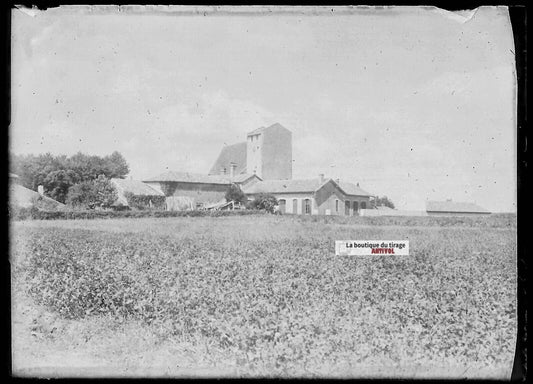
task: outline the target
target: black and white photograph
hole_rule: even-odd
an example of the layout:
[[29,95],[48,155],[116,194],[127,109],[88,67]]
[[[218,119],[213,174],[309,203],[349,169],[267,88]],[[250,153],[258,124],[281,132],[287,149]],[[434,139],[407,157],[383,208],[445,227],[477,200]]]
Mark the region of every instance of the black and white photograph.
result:
[[519,314],[517,296],[517,118],[517,50],[509,6],[489,6],[453,11],[431,6],[139,6],[71,5],[45,9],[16,6],[11,11],[9,166],[9,249],[11,300],[11,363],[13,376],[47,378],[207,378],[511,379],[516,350]]

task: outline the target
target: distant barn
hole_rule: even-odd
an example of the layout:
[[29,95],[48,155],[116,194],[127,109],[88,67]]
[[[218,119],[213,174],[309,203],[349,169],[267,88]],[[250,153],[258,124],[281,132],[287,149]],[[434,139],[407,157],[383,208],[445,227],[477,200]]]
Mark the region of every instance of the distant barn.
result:
[[487,210],[473,203],[469,202],[455,202],[450,199],[444,201],[426,201],[426,211],[428,215],[435,216],[454,216],[458,215],[462,216],[477,215],[487,215],[491,213]]

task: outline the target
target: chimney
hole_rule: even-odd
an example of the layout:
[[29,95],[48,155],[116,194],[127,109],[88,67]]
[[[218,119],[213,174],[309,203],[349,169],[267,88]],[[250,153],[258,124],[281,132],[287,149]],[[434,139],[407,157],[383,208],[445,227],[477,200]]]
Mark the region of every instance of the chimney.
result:
[[334,180],[337,182],[335,183],[339,184],[340,183],[340,179],[338,178]]
[[321,183],[323,183],[325,178],[324,179],[324,174],[322,173],[318,175],[319,177],[320,184]]
[[44,196],[44,189],[43,185],[39,185],[38,187],[38,191],[39,195]]
[[230,163],[230,179],[233,179],[235,172],[236,167],[236,163],[232,163],[234,162]]

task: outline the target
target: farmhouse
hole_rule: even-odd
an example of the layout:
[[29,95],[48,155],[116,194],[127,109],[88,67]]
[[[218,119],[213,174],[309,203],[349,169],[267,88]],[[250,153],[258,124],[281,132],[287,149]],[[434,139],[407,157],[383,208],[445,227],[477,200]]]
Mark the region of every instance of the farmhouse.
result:
[[450,199],[444,201],[426,201],[426,210],[427,214],[433,216],[460,215],[464,216],[473,215],[486,215],[492,213],[487,210],[473,203],[467,202],[455,202]]
[[327,179],[321,174],[318,178],[311,179],[289,180],[269,180],[259,181],[243,188],[243,192],[248,195],[249,198],[253,198],[262,193],[268,193],[274,195],[279,201],[280,209],[281,213],[324,215],[356,215],[360,209],[364,209],[368,206],[371,195],[363,190],[357,185],[351,183],[343,182],[339,180]]
[[231,183],[238,184],[250,200],[262,193],[272,194],[279,200],[281,211],[287,213],[313,214],[350,215],[358,214],[359,210],[369,207],[371,195],[357,185],[339,180],[325,179],[323,174],[314,179],[292,180],[292,133],[280,124],[276,123],[267,127],[261,127],[248,133],[247,141],[223,147],[208,175],[183,172],[170,171],[142,181],[147,185],[166,197],[167,209],[191,209],[216,205],[224,201],[226,192]]

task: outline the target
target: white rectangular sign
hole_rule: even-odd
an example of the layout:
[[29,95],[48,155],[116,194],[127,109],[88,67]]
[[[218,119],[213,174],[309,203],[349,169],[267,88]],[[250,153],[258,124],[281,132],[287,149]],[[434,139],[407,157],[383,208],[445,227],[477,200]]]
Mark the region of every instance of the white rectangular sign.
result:
[[376,255],[394,255],[409,256],[409,241],[403,240],[337,240],[335,243],[335,254],[342,256],[362,256],[367,255],[371,256]]

